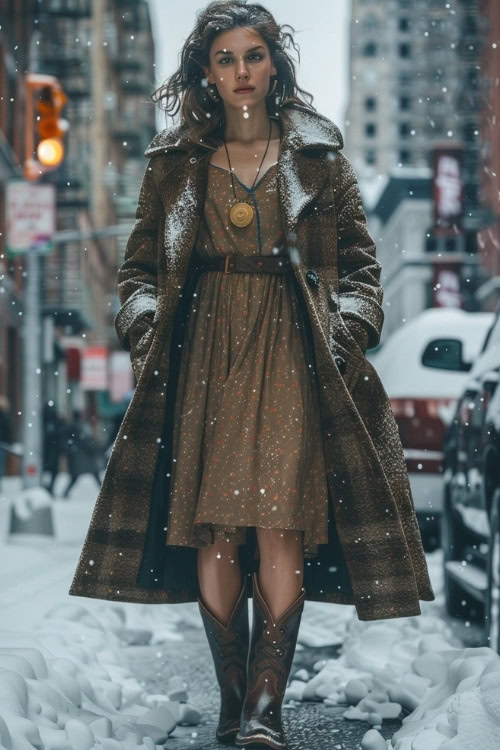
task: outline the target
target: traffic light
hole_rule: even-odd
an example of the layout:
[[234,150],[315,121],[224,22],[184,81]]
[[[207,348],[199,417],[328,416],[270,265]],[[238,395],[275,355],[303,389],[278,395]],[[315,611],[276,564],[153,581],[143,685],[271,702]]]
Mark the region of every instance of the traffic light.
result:
[[64,147],[62,139],[68,128],[68,122],[61,118],[61,113],[68,100],[61,88],[49,84],[42,87],[36,105],[39,115],[37,119],[36,128],[39,138],[37,149],[37,155],[40,163],[47,167],[55,168],[61,163],[64,156]]

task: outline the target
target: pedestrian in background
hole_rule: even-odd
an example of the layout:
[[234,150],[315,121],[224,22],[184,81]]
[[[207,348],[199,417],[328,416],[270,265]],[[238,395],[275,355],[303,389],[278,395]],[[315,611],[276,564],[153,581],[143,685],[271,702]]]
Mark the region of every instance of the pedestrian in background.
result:
[[49,483],[46,487],[47,491],[52,495],[54,494],[54,485],[60,470],[60,461],[65,452],[67,437],[67,427],[65,418],[61,415],[59,415],[55,406],[45,403],[43,411],[43,444],[44,470],[50,474],[50,479]]
[[2,487],[2,482],[5,472],[5,467],[7,456],[7,446],[12,443],[12,425],[10,415],[10,405],[6,395],[0,395],[0,490]]
[[66,445],[65,450],[68,462],[68,469],[70,476],[70,480],[61,497],[67,499],[72,488],[82,474],[91,473],[100,488],[101,480],[99,476],[101,445],[94,437],[91,426],[82,416],[80,412],[74,410],[72,422],[67,426],[65,441]]

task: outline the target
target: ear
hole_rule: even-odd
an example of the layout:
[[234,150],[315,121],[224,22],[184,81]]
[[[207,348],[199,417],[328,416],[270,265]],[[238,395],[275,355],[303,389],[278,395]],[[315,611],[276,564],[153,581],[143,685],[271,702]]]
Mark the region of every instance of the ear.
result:
[[210,69],[205,67],[206,66],[202,66],[208,83],[211,84],[215,84],[215,80],[214,77],[210,71]]

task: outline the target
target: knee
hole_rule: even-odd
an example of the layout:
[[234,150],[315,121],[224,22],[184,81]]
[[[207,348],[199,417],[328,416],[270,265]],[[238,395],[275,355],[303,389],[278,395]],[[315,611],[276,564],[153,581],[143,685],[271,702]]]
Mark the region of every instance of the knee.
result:
[[238,544],[232,542],[220,541],[215,543],[199,548],[198,553],[199,557],[206,561],[207,560],[221,561],[234,560],[238,560]]
[[256,530],[259,548],[260,557],[270,560],[277,558],[282,558],[284,554],[288,554],[293,550],[302,549],[302,538],[303,532],[299,530],[273,529],[258,528]]

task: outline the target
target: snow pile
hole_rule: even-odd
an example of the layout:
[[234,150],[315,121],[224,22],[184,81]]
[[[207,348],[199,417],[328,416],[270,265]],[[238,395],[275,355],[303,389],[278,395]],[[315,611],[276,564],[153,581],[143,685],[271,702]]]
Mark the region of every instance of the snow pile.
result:
[[[313,666],[316,673],[311,679],[304,669],[297,673],[287,689],[285,700],[321,700],[328,705],[349,704],[344,714],[345,719],[365,721],[373,727],[365,736],[361,747],[365,750],[384,750],[387,746],[399,750],[478,750],[498,750],[500,731],[500,658],[491,648],[461,648],[446,624],[436,616],[423,614],[417,617],[363,622],[354,617],[347,625],[344,644],[339,658],[319,661]],[[397,719],[405,711],[410,713],[403,720],[403,725],[392,738],[392,745],[388,745],[376,729],[381,728],[384,719]]]
[[[42,747],[46,750],[89,750],[98,746],[107,750],[131,750],[137,747],[155,750],[155,745],[164,743],[177,725],[196,726],[200,720],[199,711],[189,703],[185,684],[180,677],[174,677],[166,684],[166,695],[148,695],[130,672],[123,648],[123,644],[151,642],[153,634],[143,627],[134,629],[125,625],[125,613],[119,606],[101,608],[100,613],[91,612],[83,606],[63,604],[52,608],[31,630],[0,630],[0,748],[11,750],[25,750],[31,747]],[[156,640],[174,635],[170,632],[156,635]]]
[[328,646],[340,646],[344,640],[348,623],[352,620],[355,611],[354,606],[312,601],[306,601],[300,625],[297,644],[297,651],[303,650],[303,647],[312,647],[316,648]]

